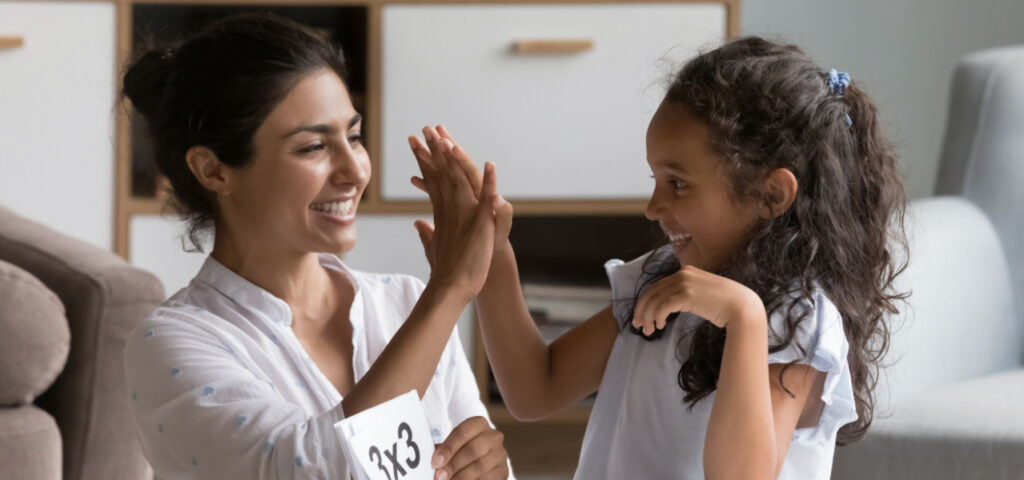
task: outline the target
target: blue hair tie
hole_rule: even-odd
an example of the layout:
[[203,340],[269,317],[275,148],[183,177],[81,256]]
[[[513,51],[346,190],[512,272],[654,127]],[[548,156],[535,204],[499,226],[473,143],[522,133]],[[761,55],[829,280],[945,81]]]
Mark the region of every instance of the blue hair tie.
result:
[[832,91],[833,94],[837,95],[841,95],[844,93],[844,89],[850,85],[851,78],[847,72],[838,72],[834,69],[830,69],[828,73],[828,86]]
[[[851,81],[851,78],[849,74],[845,72],[839,72],[835,69],[830,69],[827,75],[828,77],[827,82],[828,86],[834,95],[843,95],[845,88],[849,86]],[[848,125],[852,126],[852,120],[848,114],[845,114],[845,119]]]

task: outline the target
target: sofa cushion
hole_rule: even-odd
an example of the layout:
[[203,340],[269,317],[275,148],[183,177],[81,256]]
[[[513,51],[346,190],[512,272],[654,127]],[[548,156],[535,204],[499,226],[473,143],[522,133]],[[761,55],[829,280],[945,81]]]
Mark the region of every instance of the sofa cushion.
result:
[[834,480],[873,478],[928,479],[954,478],[959,479],[984,479],[1019,478],[1024,469],[1024,381],[1024,369],[1017,369],[943,386],[898,404],[892,412],[881,412],[867,435],[862,441],[837,449],[833,472]]
[[0,260],[0,406],[28,405],[52,384],[64,367],[70,349],[70,333],[63,305],[55,294],[39,280],[21,268]]
[[60,432],[53,418],[43,410],[33,406],[11,408],[0,408],[0,467],[0,477],[8,479],[60,480],[62,476],[61,467],[61,451],[62,445]]

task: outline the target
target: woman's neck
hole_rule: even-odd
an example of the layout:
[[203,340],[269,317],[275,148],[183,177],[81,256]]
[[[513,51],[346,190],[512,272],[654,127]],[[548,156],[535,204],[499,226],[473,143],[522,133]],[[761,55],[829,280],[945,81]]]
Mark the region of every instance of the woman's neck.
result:
[[217,230],[211,256],[220,263],[240,276],[286,302],[291,308],[294,322],[302,318],[319,317],[323,310],[328,310],[338,302],[338,290],[330,274],[320,263],[318,253],[294,251],[281,246],[280,242],[268,242],[255,236],[245,236],[246,240],[242,240],[226,231]]

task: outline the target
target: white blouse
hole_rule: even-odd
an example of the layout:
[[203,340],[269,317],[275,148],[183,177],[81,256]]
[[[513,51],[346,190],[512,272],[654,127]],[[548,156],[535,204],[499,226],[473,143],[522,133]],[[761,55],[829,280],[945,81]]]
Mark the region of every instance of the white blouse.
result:
[[[586,431],[576,479],[704,479],[702,459],[705,436],[715,393],[711,394],[697,402],[691,411],[676,378],[683,361],[677,357],[677,344],[683,353],[689,351],[690,332],[704,320],[692,314],[682,314],[669,323],[662,338],[650,342],[628,331],[621,331],[613,345]],[[829,479],[837,432],[841,426],[857,419],[847,356],[848,347],[839,312],[822,291],[816,290],[812,314],[798,327],[793,344],[783,350],[769,355],[769,363],[787,363],[791,361],[809,365],[827,375],[822,396],[824,408],[816,427],[796,428],[779,479]],[[650,255],[671,256],[671,250],[662,248],[627,263],[614,259],[605,264],[612,288],[614,300],[629,300],[633,298],[644,260]],[[631,301],[615,301],[613,311],[621,327],[629,316]],[[782,335],[784,316],[774,314],[770,320],[770,334]],[[802,354],[798,346],[803,346],[807,353]]]
[[[192,282],[165,302],[129,334],[124,365],[139,442],[158,477],[165,479],[349,479],[348,467],[339,443],[342,437],[335,425],[344,418],[340,394],[307,354],[291,330],[291,310],[284,301],[242,278],[209,256]],[[372,274],[350,270],[334,255],[320,254],[320,265],[346,274],[356,290],[350,313],[353,352],[352,365],[355,382],[361,379],[408,316],[425,286],[412,276]],[[422,401],[435,444],[444,440],[455,426],[471,416],[488,417],[456,330],[450,338]]]

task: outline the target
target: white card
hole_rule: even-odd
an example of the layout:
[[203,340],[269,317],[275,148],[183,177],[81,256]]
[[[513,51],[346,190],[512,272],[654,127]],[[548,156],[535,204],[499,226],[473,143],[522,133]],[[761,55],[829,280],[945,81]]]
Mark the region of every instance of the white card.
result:
[[434,451],[434,445],[418,393],[414,390],[340,421],[338,425],[342,433],[344,452],[349,464],[350,471],[357,480],[433,480],[434,470],[430,464]]

